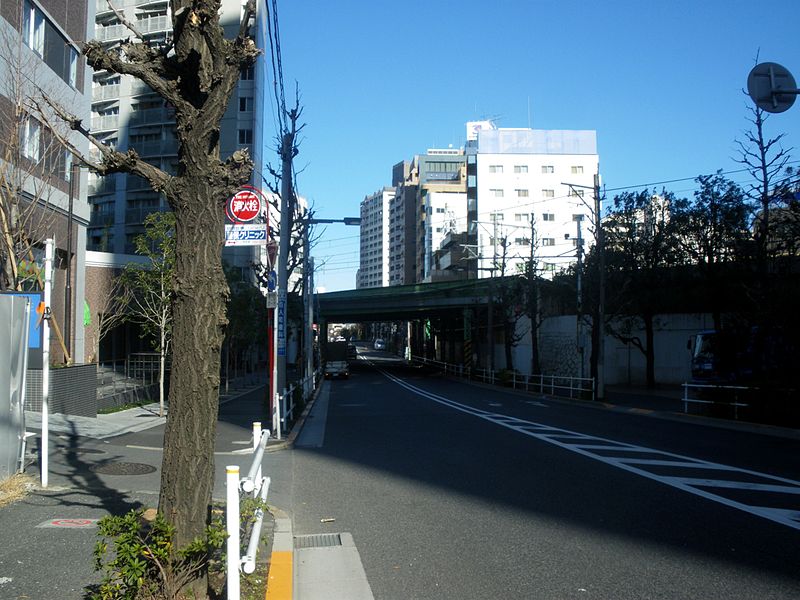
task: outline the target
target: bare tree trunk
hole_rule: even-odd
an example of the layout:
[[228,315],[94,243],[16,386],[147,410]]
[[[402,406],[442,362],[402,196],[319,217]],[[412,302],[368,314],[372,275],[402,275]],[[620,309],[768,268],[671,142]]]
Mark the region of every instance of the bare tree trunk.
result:
[[[176,213],[176,271],[179,275],[175,284],[174,327],[174,341],[181,344],[180,352],[173,353],[169,399],[159,503],[159,509],[176,528],[176,547],[183,547],[194,539],[203,535],[210,509],[213,486],[214,461],[213,457],[219,396],[219,361],[225,323],[225,307],[228,290],[221,263],[221,251],[224,239],[223,215],[217,190],[211,193],[202,177],[187,182],[184,195],[193,198],[193,204],[183,206],[183,211]],[[206,593],[204,578],[192,585],[197,597]]]

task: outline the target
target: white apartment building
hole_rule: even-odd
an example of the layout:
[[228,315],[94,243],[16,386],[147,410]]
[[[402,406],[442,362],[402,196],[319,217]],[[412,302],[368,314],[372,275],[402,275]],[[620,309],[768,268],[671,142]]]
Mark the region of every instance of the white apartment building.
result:
[[538,273],[546,278],[576,262],[579,230],[585,251],[593,242],[593,180],[599,169],[595,131],[512,129],[481,129],[477,134],[476,153],[476,179],[477,195],[477,219],[474,224],[474,232],[477,236],[478,277],[515,273],[531,257],[531,243]]
[[424,196],[426,217],[425,226],[424,272],[425,276],[423,281],[430,281],[431,272],[434,267],[433,260],[433,253],[440,248],[445,237],[451,233],[459,233],[466,230],[467,216],[467,196],[466,192],[431,191]]
[[[145,160],[169,173],[176,173],[178,147],[175,132],[174,110],[161,97],[140,81],[103,71],[93,73],[91,128],[93,135],[105,143],[120,150],[133,149]],[[137,176],[119,173],[104,177],[90,176],[89,187],[91,213],[87,244],[89,250],[122,253],[133,253],[135,237],[143,231],[142,223],[149,213],[169,209],[165,198],[152,190],[147,181]],[[253,184],[261,187],[259,110],[256,100],[257,78],[262,71],[266,73],[263,58],[259,63],[243,72],[221,124],[220,146],[223,159],[244,146],[251,149],[256,162]],[[167,43],[173,33],[169,0],[121,0],[114,4],[143,36],[144,41],[157,45]],[[135,36],[109,7],[106,0],[90,0],[96,9],[94,37],[108,47],[112,48]],[[221,21],[228,37],[234,37],[238,31],[244,0],[222,0]],[[251,247],[226,248],[226,261],[241,266],[247,265],[254,259]],[[257,2],[256,26],[253,31],[257,44],[263,43],[260,31],[265,12],[262,8],[263,2]]]
[[360,265],[357,275],[356,289],[374,287],[385,287],[389,285],[390,239],[390,205],[396,194],[395,188],[389,187],[384,188],[364,198],[361,203],[360,210],[361,223],[360,228]]

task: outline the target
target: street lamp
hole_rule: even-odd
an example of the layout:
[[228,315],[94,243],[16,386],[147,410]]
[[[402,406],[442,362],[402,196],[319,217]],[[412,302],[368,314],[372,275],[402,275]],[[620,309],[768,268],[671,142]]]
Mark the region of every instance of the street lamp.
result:
[[303,236],[303,284],[304,306],[304,354],[306,363],[305,368],[304,378],[308,383],[308,392],[313,389],[313,319],[313,260],[310,256],[309,230],[311,225],[322,224],[342,223],[349,226],[360,226],[361,222],[360,217],[345,217],[341,219],[328,219],[308,217],[304,219]]

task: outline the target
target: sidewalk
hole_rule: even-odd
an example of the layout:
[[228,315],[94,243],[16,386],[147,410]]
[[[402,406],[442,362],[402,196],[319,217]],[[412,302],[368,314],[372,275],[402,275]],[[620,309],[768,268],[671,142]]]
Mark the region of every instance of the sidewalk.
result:
[[[98,581],[100,575],[94,571],[92,553],[97,537],[97,521],[108,514],[124,514],[132,509],[157,506],[160,485],[163,433],[166,417],[158,417],[158,402],[93,418],[56,414],[49,415],[47,488],[41,487],[41,471],[36,455],[40,448],[41,413],[26,411],[26,430],[37,434],[28,439],[28,456],[26,473],[35,485],[28,496],[12,504],[0,508],[0,598],[58,598],[62,600],[84,600],[84,586]],[[225,501],[225,465],[237,465],[246,473],[251,461],[251,430],[247,429],[248,415],[263,411],[264,383],[250,380],[247,385],[230,386],[228,394],[220,394],[220,404],[229,406],[232,417],[220,417],[215,455],[214,501]],[[272,516],[262,529],[265,540],[273,540]],[[269,559],[269,550],[261,550],[258,561]]]

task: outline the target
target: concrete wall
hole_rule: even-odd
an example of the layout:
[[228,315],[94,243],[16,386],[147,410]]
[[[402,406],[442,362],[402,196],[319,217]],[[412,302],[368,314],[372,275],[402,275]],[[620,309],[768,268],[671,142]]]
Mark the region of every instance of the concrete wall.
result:
[[[655,322],[655,378],[658,383],[684,383],[691,378],[689,353],[687,342],[690,336],[698,331],[712,327],[712,318],[708,313],[658,315]],[[576,316],[562,316],[545,319],[539,331],[542,373],[550,375],[581,377],[581,357],[576,347]],[[605,341],[605,382],[610,385],[639,385],[646,383],[646,365],[644,355],[633,345],[624,343],[607,334]],[[527,334],[514,350],[514,366],[521,373],[530,374],[530,338]],[[589,377],[591,348],[590,333],[587,329],[583,369],[584,376]],[[505,367],[502,346],[499,342],[495,350],[495,363],[497,370]],[[644,338],[644,330],[632,329],[631,335]],[[527,323],[519,326],[527,328]]]
[[[49,402],[50,412],[79,416],[96,417],[97,413],[97,377],[96,364],[87,364],[56,369],[50,368],[50,397]],[[42,370],[31,370],[27,372],[25,409],[37,412],[42,411]]]

